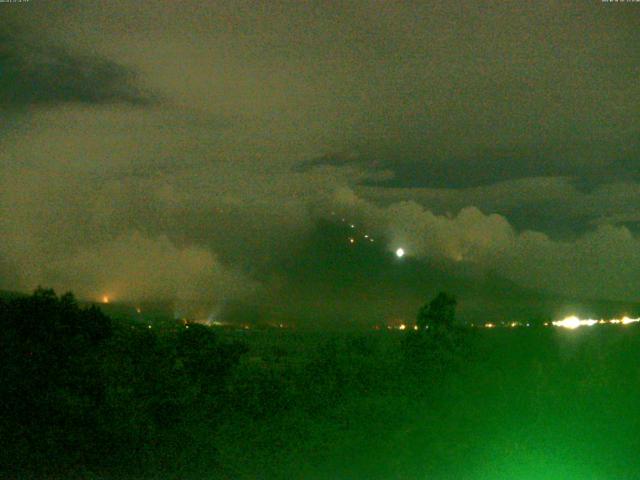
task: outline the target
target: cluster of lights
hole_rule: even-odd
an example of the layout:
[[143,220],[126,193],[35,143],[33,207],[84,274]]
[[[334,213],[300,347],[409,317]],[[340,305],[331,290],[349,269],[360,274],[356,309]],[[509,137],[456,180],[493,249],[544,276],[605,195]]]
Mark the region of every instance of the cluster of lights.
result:
[[[614,324],[627,325],[640,322],[640,318],[630,318],[626,316],[619,319],[604,320],[584,319],[580,319],[575,316],[570,316],[558,321],[549,322],[545,322],[543,326],[555,326],[570,329],[575,329],[581,326],[592,326],[598,324]],[[474,327],[479,326],[488,329],[492,329],[501,327],[512,328],[530,327],[531,323],[525,323],[513,321],[508,323],[500,323],[488,322],[480,325],[472,324],[469,326]],[[407,330],[412,328],[418,330],[417,326],[411,327],[403,323],[404,324],[387,325],[386,330]],[[373,329],[380,330],[378,325]]]
[[593,326],[597,324],[620,324],[625,325],[640,322],[640,318],[630,318],[626,316],[619,319],[615,318],[615,319],[606,320],[602,319],[598,320],[592,319],[581,319],[575,316],[570,316],[560,320],[551,322],[553,326],[555,326],[570,329],[575,329],[582,326]]
[[[406,252],[401,246],[395,250],[395,254],[399,259],[405,256]],[[357,231],[357,226],[353,223],[349,223],[346,218],[342,217],[341,220],[344,223],[348,223],[350,227],[352,230]],[[362,235],[363,242],[364,241],[374,242],[374,238],[366,233]],[[348,239],[349,244],[353,245],[357,242],[358,238],[355,236],[349,236]],[[335,212],[331,212],[331,215],[335,216],[336,214]]]
[[[532,325],[529,323],[523,323],[515,321],[514,321],[507,323],[497,324],[493,322],[489,322],[485,323],[481,326],[488,329],[492,329],[498,327],[518,328],[523,327],[529,327]],[[471,324],[472,328],[473,327],[477,326],[475,324]]]
[[[372,243],[374,242],[374,238],[368,234],[366,233],[362,235],[363,241],[368,241]],[[356,236],[349,236],[348,240],[350,244],[355,244],[357,239]],[[356,225],[353,223],[349,223],[349,227],[353,230],[356,231],[357,229]],[[343,223],[347,223],[347,219],[343,217],[341,220]],[[334,217],[336,214],[335,212],[331,212],[331,213]]]
[[[412,329],[414,330],[418,330],[418,326],[417,325],[411,326],[404,323],[399,324],[386,325],[386,330],[398,330],[403,331]],[[381,327],[380,325],[376,325],[372,328],[375,330],[380,330],[385,328],[384,326]]]
[[[544,322],[545,327],[552,325],[553,326],[569,329],[575,329],[582,326],[590,326],[607,324],[618,325],[628,325],[634,323],[640,322],[640,318],[630,318],[626,316],[620,318],[616,318],[608,320],[602,319],[598,320],[592,319],[581,319],[576,316],[570,316],[561,320],[550,322]],[[488,329],[492,329],[498,327],[518,328],[523,327],[530,327],[530,323],[523,323],[522,322],[513,322],[497,324],[492,322],[485,323],[481,326]],[[472,328],[476,326],[475,324],[471,324]]]

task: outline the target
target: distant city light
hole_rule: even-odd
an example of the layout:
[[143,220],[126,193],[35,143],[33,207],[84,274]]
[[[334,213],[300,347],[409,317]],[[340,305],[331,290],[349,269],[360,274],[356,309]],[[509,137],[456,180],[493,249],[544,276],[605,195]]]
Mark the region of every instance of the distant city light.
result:
[[108,304],[110,300],[108,295],[103,295],[102,299],[102,303]]
[[355,239],[351,237],[350,239],[349,237],[349,241],[352,245],[353,244],[355,243]]
[[575,316],[571,316],[561,320],[552,322],[554,326],[557,326],[569,329],[573,329],[578,328],[581,324],[579,319]]
[[398,248],[395,253],[398,258],[402,258],[405,254],[405,252],[403,248]]
[[[603,319],[598,320],[594,319],[581,319],[573,315],[560,320],[541,323],[546,327],[553,326],[573,330],[583,326],[592,327],[592,326],[605,324],[626,326],[635,323],[640,323],[640,318],[631,318],[626,316],[607,320]],[[534,323],[526,323],[518,321],[502,321],[498,322],[488,322],[479,324],[473,323],[466,324],[472,328],[480,327],[489,329],[502,328],[508,328],[513,329],[518,328],[533,327]],[[385,326],[389,330],[419,330],[418,325],[408,325],[405,323],[397,323],[401,321],[399,319],[394,322]]]
[[618,324],[627,325],[633,323],[640,322],[640,318],[630,318],[625,316],[621,319],[616,318],[608,320],[600,319],[601,320],[589,319],[581,319],[576,316],[570,316],[561,320],[550,322],[555,326],[570,329],[575,329],[582,326],[593,326],[597,324],[612,324],[616,325]]

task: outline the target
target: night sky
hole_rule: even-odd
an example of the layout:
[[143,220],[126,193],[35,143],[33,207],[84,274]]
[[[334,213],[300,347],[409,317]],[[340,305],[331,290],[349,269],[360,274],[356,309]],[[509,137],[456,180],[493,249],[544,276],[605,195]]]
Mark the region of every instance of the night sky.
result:
[[[530,299],[539,292],[577,299],[637,300],[640,271],[640,14],[637,4],[582,2],[339,2],[85,1],[32,2],[0,3],[0,289],[25,291],[44,284],[95,301],[108,294],[115,302],[171,301],[178,311],[213,317],[248,312],[258,317],[308,321],[372,322],[414,316],[417,306],[440,288],[454,292],[470,310],[499,302],[507,295]],[[402,259],[393,254],[400,246],[407,252]]]

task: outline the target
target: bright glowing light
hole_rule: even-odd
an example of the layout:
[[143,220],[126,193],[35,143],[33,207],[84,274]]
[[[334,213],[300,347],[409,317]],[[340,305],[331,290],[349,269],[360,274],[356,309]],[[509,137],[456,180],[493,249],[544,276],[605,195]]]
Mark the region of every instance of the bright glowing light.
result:
[[484,326],[486,328],[494,328],[495,326],[495,324],[491,323],[485,323]]
[[406,325],[405,324],[401,324],[399,327],[399,330],[404,330],[406,329]]
[[551,322],[555,326],[571,329],[575,329],[581,326],[592,326],[598,323],[598,321],[593,319],[588,319],[582,320],[575,316],[569,316],[562,320]]
[[582,326],[592,326],[598,324],[628,325],[632,323],[640,322],[640,318],[630,318],[626,316],[619,318],[615,318],[607,320],[603,319],[598,320],[592,319],[580,319],[574,315],[561,320],[552,322],[552,325],[572,329]]
[[107,295],[103,295],[102,299],[102,303],[108,304],[110,300],[108,296]]
[[403,248],[398,248],[395,253],[398,258],[402,258],[405,254],[405,252]]
[[579,327],[580,325],[580,319],[579,319],[575,316],[571,316],[561,320],[552,322],[554,326],[557,326],[570,329],[574,329]]
[[356,243],[355,242],[355,239],[353,238],[349,238],[349,242],[352,244]]
[[136,311],[139,315],[141,313],[141,309],[140,307],[136,307]]

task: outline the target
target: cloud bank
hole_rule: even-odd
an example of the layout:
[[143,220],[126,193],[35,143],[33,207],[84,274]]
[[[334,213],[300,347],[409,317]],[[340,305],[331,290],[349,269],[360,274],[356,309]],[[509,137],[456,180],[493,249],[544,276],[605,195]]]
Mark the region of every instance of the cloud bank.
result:
[[[400,245],[425,268],[473,276],[489,271],[522,285],[565,294],[634,299],[638,276],[638,138],[637,29],[621,9],[549,5],[460,6],[419,2],[255,7],[253,3],[159,2],[152,9],[135,2],[69,2],[63,7],[31,3],[19,10],[0,5],[12,25],[0,31],[0,67],[4,73],[0,109],[6,120],[0,132],[0,287],[28,289],[40,284],[74,289],[93,299],[108,289],[123,297],[223,304],[238,299],[259,304],[282,294],[294,309],[294,282],[318,299],[304,304],[325,308],[317,293],[345,271],[355,279],[367,277],[366,262],[354,266],[346,252],[320,274],[306,267],[302,279],[290,273],[290,265],[318,265],[320,248],[343,248],[342,240],[317,228],[320,223],[346,217],[373,234],[384,247],[370,251],[369,263]],[[396,278],[376,287],[390,295],[403,282]],[[364,302],[362,291],[353,293],[352,305]]]
[[414,201],[403,201],[380,206],[362,199],[350,191],[343,191],[336,197],[337,207],[342,212],[358,212],[354,217],[362,219],[363,227],[387,239],[390,251],[401,246],[408,256],[430,260],[446,260],[452,264],[459,263],[466,266],[469,273],[492,272],[527,287],[585,298],[598,298],[602,297],[634,300],[637,295],[636,285],[640,279],[640,241],[627,227],[608,224],[600,225],[571,240],[554,240],[542,232],[530,230],[518,231],[504,216],[497,214],[485,214],[475,206],[464,207],[454,215],[438,215]]

